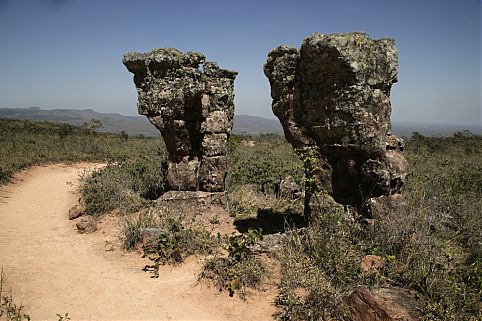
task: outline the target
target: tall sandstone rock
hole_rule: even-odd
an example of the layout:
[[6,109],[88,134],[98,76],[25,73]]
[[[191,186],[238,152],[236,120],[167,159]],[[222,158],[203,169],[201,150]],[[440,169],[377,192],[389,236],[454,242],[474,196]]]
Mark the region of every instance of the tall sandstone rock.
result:
[[272,109],[282,124],[286,138],[305,157],[307,175],[317,179],[311,181],[321,182],[321,187],[311,186],[307,191],[307,205],[309,213],[309,200],[312,194],[321,188],[329,193],[338,203],[355,206],[362,213],[369,199],[384,196],[389,198],[393,195],[401,193],[408,170],[408,164],[403,154],[403,141],[391,133],[390,116],[391,112],[390,93],[391,87],[397,80],[398,56],[394,41],[390,39],[371,40],[366,33],[326,34],[315,33],[304,40],[300,49],[284,46],[279,46],[270,52],[264,67],[264,71],[271,85]]
[[225,190],[225,179],[227,171],[227,148],[228,138],[232,130],[234,113],[234,82],[237,72],[218,68],[217,63],[205,61],[205,56],[196,52],[183,53],[173,48],[153,49],[150,53],[137,53],[131,52],[124,55],[123,62],[129,71],[134,74],[134,81],[138,94],[138,112],[146,116],[160,131],[164,139],[168,153],[168,182],[171,190],[182,191],[221,192]]

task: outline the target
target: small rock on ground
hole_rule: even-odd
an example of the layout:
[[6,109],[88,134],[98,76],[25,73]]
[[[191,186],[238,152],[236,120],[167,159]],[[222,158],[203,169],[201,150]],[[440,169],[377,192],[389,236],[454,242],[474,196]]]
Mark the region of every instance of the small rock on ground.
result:
[[91,233],[95,232],[97,228],[95,219],[92,216],[88,215],[89,216],[84,216],[80,218],[80,219],[76,224],[77,229],[78,233],[84,234]]

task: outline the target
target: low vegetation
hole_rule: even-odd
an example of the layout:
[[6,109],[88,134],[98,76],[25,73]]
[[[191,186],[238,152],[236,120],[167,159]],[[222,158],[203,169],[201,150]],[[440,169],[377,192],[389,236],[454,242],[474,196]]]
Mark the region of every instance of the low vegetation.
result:
[[239,235],[232,236],[227,239],[227,255],[223,256],[217,256],[207,259],[199,276],[199,281],[207,280],[214,284],[220,291],[224,290],[228,290],[230,297],[237,293],[244,299],[247,289],[252,288],[257,288],[262,282],[267,273],[267,269],[264,263],[257,257],[253,253],[250,248],[257,241],[262,239],[262,235],[260,231],[251,228],[247,233]]
[[7,294],[4,288],[5,284],[5,275],[2,267],[0,271],[0,321],[4,318],[9,321],[12,320],[18,321],[29,320],[31,319],[29,315],[24,312],[24,306],[20,303],[15,303],[14,299],[11,293]]
[[97,121],[85,124],[81,127],[64,124],[60,124],[48,122],[40,122],[0,119],[0,140],[1,144],[0,153],[0,186],[10,181],[14,173],[29,166],[46,163],[88,161],[107,163],[121,163],[137,158],[145,153],[149,159],[157,156],[159,163],[164,157],[164,144],[160,138],[149,138],[140,136],[126,137],[120,134],[107,134],[94,132],[101,125]]
[[83,177],[81,193],[86,205],[86,214],[96,216],[116,209],[126,213],[132,213],[148,205],[150,201],[158,198],[165,190],[165,174],[161,167],[161,158],[149,150],[141,152],[140,156],[114,163],[110,163],[105,167]]
[[[412,169],[405,195],[408,205],[408,213],[386,213],[386,217],[378,220],[370,230],[338,209],[321,207],[315,215],[316,219],[307,229],[290,233],[284,249],[282,260],[282,282],[277,304],[281,308],[278,317],[282,320],[350,320],[350,314],[341,296],[356,285],[376,286],[394,286],[412,289],[421,294],[426,303],[423,320],[480,320],[482,308],[481,302],[482,288],[482,223],[480,215],[482,207],[482,165],[480,161],[482,150],[482,137],[464,133],[459,133],[449,138],[427,138],[417,134],[407,141],[407,153]],[[368,254],[381,256],[387,264],[379,272],[368,276],[361,273],[360,260]]]
[[[480,320],[482,316],[482,219],[482,136],[460,131],[452,137],[425,137],[416,132],[406,142],[406,155],[412,168],[405,192],[407,211],[386,213],[371,226],[322,197],[309,226],[302,228],[290,226],[279,258],[281,266],[281,285],[277,301],[279,320],[350,320],[350,313],[342,298],[353,286],[395,286],[417,291],[425,303],[424,320]],[[135,248],[141,238],[141,231],[146,228],[159,228],[163,231],[154,246],[145,251],[154,263],[146,268],[155,274],[160,264],[181,262],[186,256],[195,253],[210,255],[199,277],[230,293],[247,294],[247,289],[259,287],[268,269],[248,248],[261,236],[252,230],[238,236],[220,237],[188,227],[180,217],[152,213],[147,205],[165,190],[165,176],[161,164],[165,157],[164,147],[159,139],[97,134],[90,127],[81,128],[65,125],[0,120],[0,140],[4,143],[0,152],[0,184],[6,184],[14,172],[29,165],[48,162],[89,160],[104,162],[106,167],[85,178],[82,192],[89,215],[100,215],[113,209],[126,213],[144,209],[132,219],[126,221],[123,236],[125,249]],[[227,181],[231,214],[237,221],[244,220],[258,228],[261,215],[289,217],[302,214],[301,200],[279,198],[277,188],[279,181],[289,175],[303,186],[302,163],[284,138],[271,135],[256,137],[231,136],[229,153],[230,169]],[[385,266],[376,273],[368,274],[361,272],[360,261],[366,255],[377,255],[385,259]]]
[[296,181],[301,182],[303,173],[303,164],[295,154],[291,146],[280,136],[270,134],[257,137],[244,136],[231,136],[229,144],[229,168],[227,180],[227,185],[228,191],[232,191],[239,187],[247,184],[251,184],[255,186],[264,193],[275,193],[281,180],[288,176],[292,176]]
[[125,249],[129,250],[135,248],[142,240],[142,235],[144,231],[151,230],[151,235],[147,244],[142,244],[142,249],[144,253],[153,263],[144,267],[144,271],[150,271],[153,278],[159,277],[159,266],[166,264],[177,264],[182,263],[189,255],[208,255],[216,253],[222,242],[221,235],[213,235],[209,232],[188,226],[184,217],[178,213],[175,213],[168,209],[160,207],[156,208],[152,207],[148,210],[142,211],[133,217],[126,219],[122,233],[122,237]]
[[[7,293],[5,286],[6,277],[2,267],[0,270],[0,320],[13,321],[30,321],[31,319],[30,315],[25,312],[25,308],[21,302],[19,303],[15,300],[11,292]],[[58,321],[66,321],[71,320],[67,312],[64,314],[56,314]]]

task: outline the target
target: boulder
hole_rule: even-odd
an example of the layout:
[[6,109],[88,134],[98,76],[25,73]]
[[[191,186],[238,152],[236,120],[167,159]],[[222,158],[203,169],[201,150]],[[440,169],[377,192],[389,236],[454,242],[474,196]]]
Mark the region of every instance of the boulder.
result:
[[86,215],[86,216],[81,217],[79,221],[76,224],[77,229],[78,233],[84,234],[96,232],[97,228],[95,219],[91,216],[90,215]]
[[415,292],[399,288],[383,288],[371,289],[364,287],[360,287],[355,289],[348,295],[344,299],[345,303],[349,306],[352,313],[352,321],[413,321],[420,320],[422,316],[421,312],[424,306],[423,302]]
[[160,235],[168,235],[169,231],[166,230],[161,228],[145,228],[140,231],[141,241],[144,247],[153,247],[157,246],[159,239]]
[[68,214],[69,220],[72,220],[77,218],[81,216],[85,213],[85,206],[84,204],[79,202],[79,203],[75,205],[70,209]]
[[279,185],[279,193],[280,197],[290,198],[292,199],[296,198],[300,198],[302,195],[302,189],[300,185],[296,183],[296,182],[292,176],[288,176],[282,180],[281,181]]
[[397,214],[397,216],[406,216],[408,212],[407,205],[404,198],[401,194],[394,194],[392,195],[385,195],[378,197],[372,198],[368,200],[364,207],[368,211],[362,211],[362,213],[365,217],[374,219],[379,220],[385,219],[391,215]]
[[169,207],[169,208],[178,209],[182,206],[183,211],[187,211],[187,209],[191,208],[199,210],[204,210],[208,208],[212,205],[219,205],[226,208],[227,202],[227,198],[226,193],[222,192],[213,192],[191,191],[168,191],[162,195],[156,202],[160,205],[165,205]]
[[366,255],[362,260],[360,266],[364,275],[370,275],[379,272],[385,265],[385,261],[382,257],[375,255]]

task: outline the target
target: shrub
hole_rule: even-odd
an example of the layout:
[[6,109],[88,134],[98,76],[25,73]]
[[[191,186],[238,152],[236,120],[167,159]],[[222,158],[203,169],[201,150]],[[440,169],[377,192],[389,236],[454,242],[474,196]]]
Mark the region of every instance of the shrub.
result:
[[214,236],[210,232],[194,229],[185,225],[182,216],[174,213],[165,208],[154,208],[152,207],[148,210],[142,211],[132,218],[126,219],[122,233],[122,237],[125,249],[133,249],[141,240],[143,230],[150,228],[154,228],[159,231],[157,238],[152,243],[143,245],[144,255],[148,257],[153,263],[145,266],[143,270],[152,272],[152,278],[158,278],[160,265],[182,263],[189,256],[195,254],[207,255],[215,253],[219,247],[222,241],[220,235]]
[[165,174],[161,169],[161,160],[157,158],[142,158],[132,161],[127,161],[117,164],[111,164],[88,175],[83,178],[81,193],[86,205],[86,213],[89,215],[98,216],[106,212],[116,209],[126,213],[136,211],[149,203],[149,201],[157,198],[164,192],[166,183]]
[[277,135],[262,135],[256,138],[235,136],[230,138],[229,161],[229,171],[227,179],[227,186],[229,191],[233,191],[237,187],[248,184],[255,184],[263,193],[273,193],[281,180],[290,175],[300,182],[302,178],[303,169],[301,162],[294,152],[290,144],[287,143],[285,139]]
[[263,262],[254,256],[250,248],[256,241],[262,238],[261,232],[251,229],[247,233],[240,235],[229,237],[227,251],[229,256],[225,257],[216,256],[206,261],[199,276],[199,280],[208,280],[214,283],[219,290],[228,290],[230,296],[233,296],[236,291],[241,297],[245,297],[247,288],[256,288],[261,284],[264,277],[267,273],[267,269]]
[[177,264],[183,262],[186,257],[195,254],[209,255],[215,252],[221,241],[221,236],[215,237],[206,231],[202,231],[184,227],[181,222],[180,218],[176,217],[161,218],[159,226],[161,231],[155,244],[151,246],[143,246],[144,253],[154,264],[144,266],[143,270],[152,272],[152,277],[156,279],[159,275],[159,266],[166,264]]
[[280,293],[275,303],[280,309],[278,316],[281,320],[326,320],[330,319],[347,320],[346,306],[341,299],[344,292],[352,286],[359,283],[363,277],[358,266],[363,251],[357,241],[358,226],[355,222],[344,215],[343,208],[337,208],[323,208],[323,215],[314,215],[309,227],[302,230],[293,230],[287,233],[281,261],[282,265],[282,275]]
[[159,217],[153,214],[153,211],[141,211],[134,216],[135,217],[125,219],[123,229],[121,233],[121,237],[123,244],[124,249],[129,250],[133,249],[141,240],[142,235],[142,231],[147,228],[156,228],[160,226]]
[[288,214],[296,214],[301,215],[303,212],[303,199],[295,199],[279,198],[272,195],[268,195],[256,191],[249,185],[236,187],[236,188],[228,194],[230,207],[229,208],[231,215],[238,217],[253,216],[264,210],[269,210],[273,212]]

